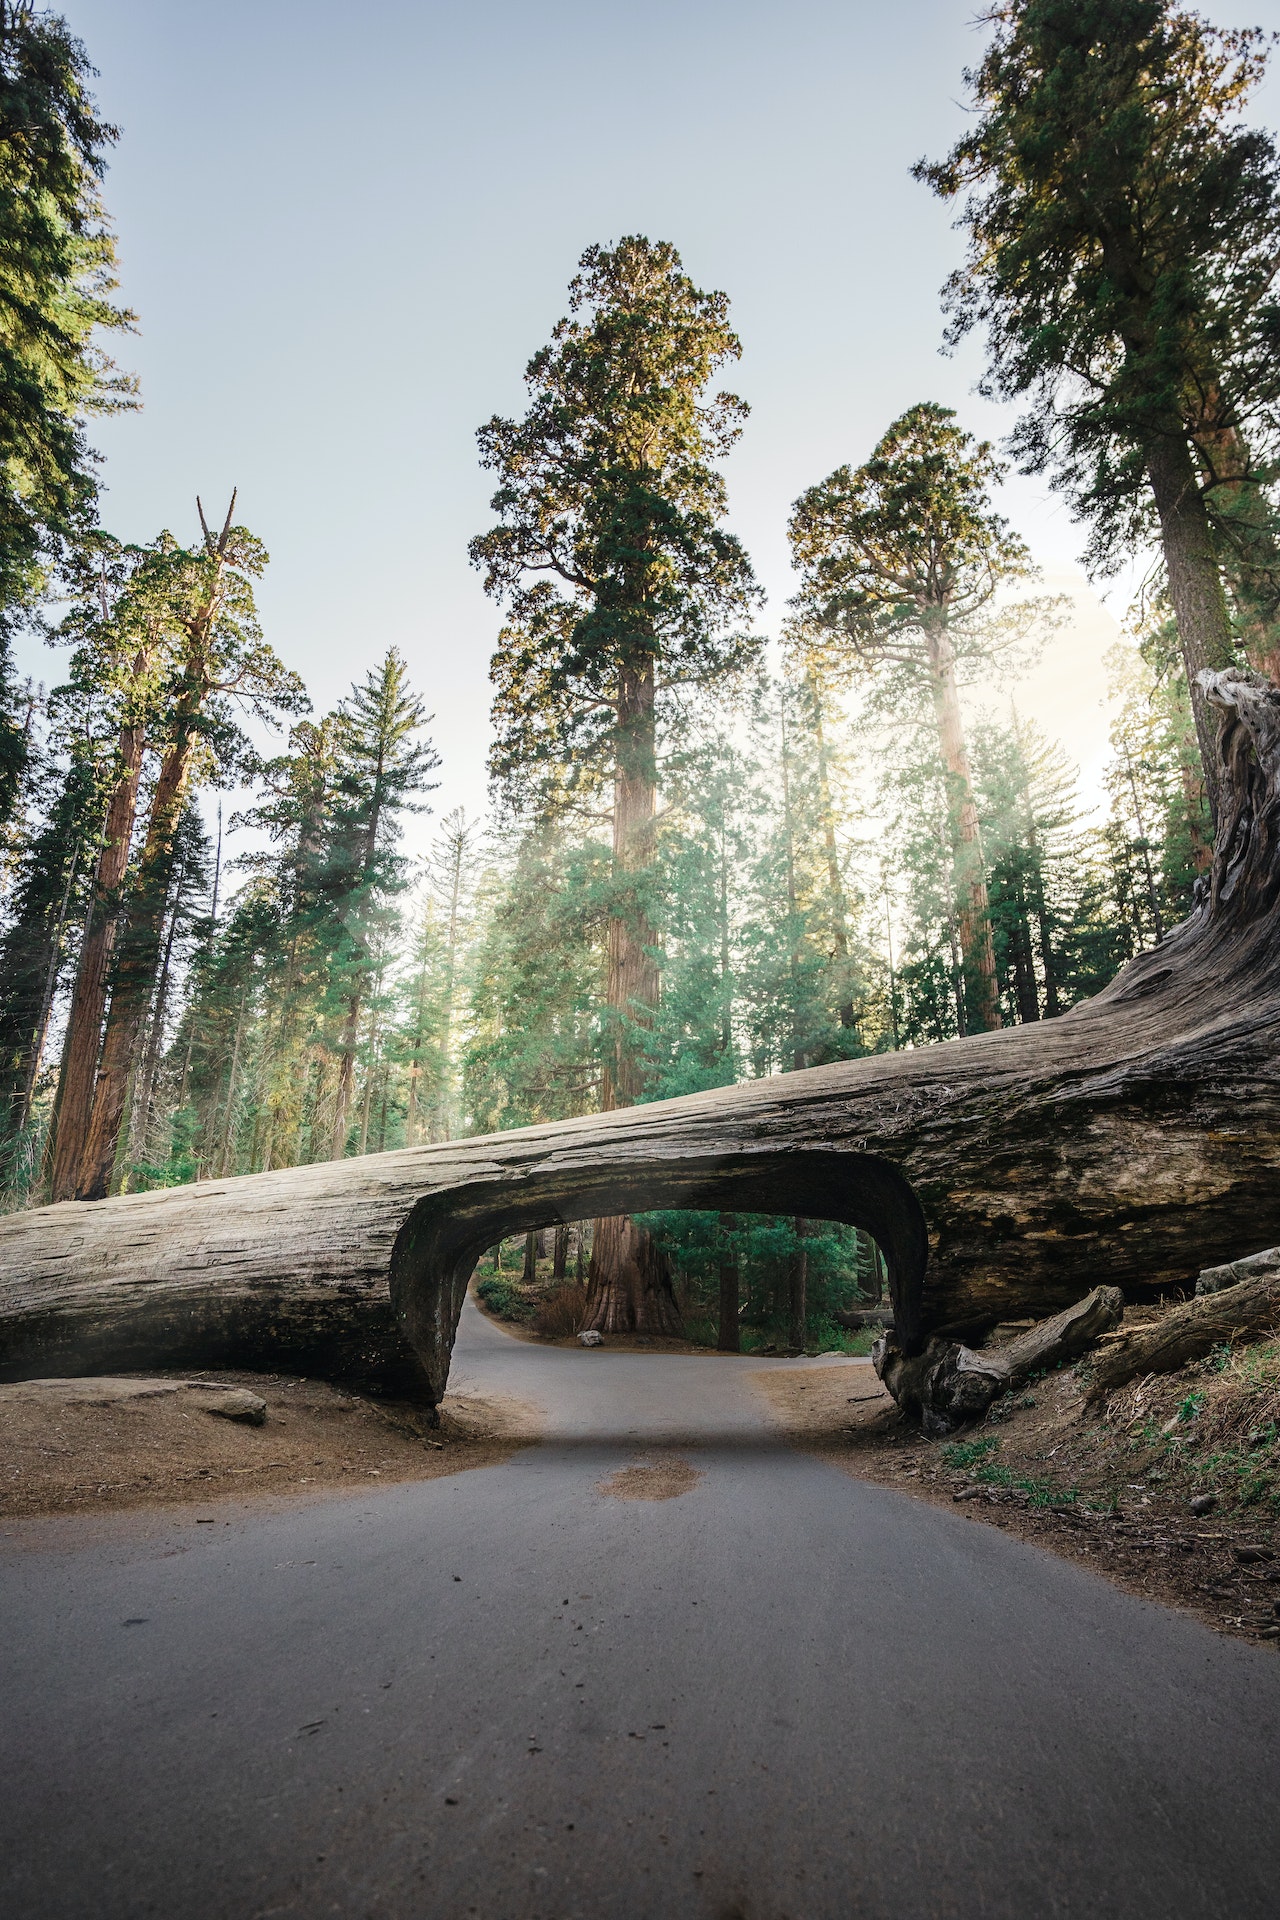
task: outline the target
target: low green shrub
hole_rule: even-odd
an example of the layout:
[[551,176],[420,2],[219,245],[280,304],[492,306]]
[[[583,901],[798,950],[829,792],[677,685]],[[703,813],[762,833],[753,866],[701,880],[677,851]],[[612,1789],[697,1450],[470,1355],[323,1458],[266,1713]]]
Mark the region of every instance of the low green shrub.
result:
[[501,1276],[490,1276],[481,1280],[476,1289],[479,1300],[488,1311],[497,1317],[513,1321],[526,1318],[527,1308],[522,1296],[512,1282]]

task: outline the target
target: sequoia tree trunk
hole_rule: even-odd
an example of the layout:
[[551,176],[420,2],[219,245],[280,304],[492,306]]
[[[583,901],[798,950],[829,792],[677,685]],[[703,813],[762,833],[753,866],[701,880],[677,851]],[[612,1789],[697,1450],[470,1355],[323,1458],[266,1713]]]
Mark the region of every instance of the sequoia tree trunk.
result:
[[[608,925],[606,1002],[610,1016],[600,1102],[605,1114],[634,1105],[644,1088],[643,1039],[658,1003],[659,977],[654,951],[658,935],[649,917],[645,891],[652,866],[656,789],[655,674],[651,656],[640,668],[625,666],[619,671],[613,825],[613,900]],[[661,1334],[679,1333],[681,1322],[665,1259],[631,1219],[597,1219],[591,1255],[583,1330]]]
[[1172,434],[1155,440],[1147,449],[1146,466],[1161,526],[1162,547],[1204,769],[1211,815],[1216,825],[1220,804],[1213,718],[1199,675],[1205,671],[1224,671],[1232,666],[1235,650],[1220,564],[1195,466],[1184,437]]
[[654,951],[657,935],[649,916],[646,892],[653,857],[656,796],[655,680],[652,663],[643,671],[621,670],[618,691],[618,740],[613,813],[613,898],[608,922],[606,998],[610,1020],[602,1088],[602,1110],[608,1112],[634,1104],[643,1090],[643,1038],[658,1002],[659,977]]
[[496,1241],[543,1225],[662,1208],[771,1213],[843,1221],[870,1234],[886,1255],[896,1349],[908,1359],[937,1339],[977,1346],[995,1323],[1071,1308],[1103,1280],[1138,1301],[1193,1282],[1200,1271],[1280,1242],[1280,693],[1255,675],[1209,675],[1204,689],[1222,716],[1222,800],[1212,868],[1187,920],[1127,966],[1104,992],[1056,1019],[503,1134],[14,1214],[0,1219],[0,1375],[9,1378],[166,1366],[281,1366],[337,1376],[416,1377],[432,1402],[444,1395],[455,1329],[477,1257]]
[[648,1233],[626,1214],[597,1218],[588,1273],[588,1294],[583,1327],[605,1333],[632,1333],[679,1334],[681,1324],[666,1260]]
[[1206,512],[1219,543],[1222,568],[1230,582],[1235,620],[1250,665],[1280,685],[1280,543],[1276,535],[1274,514],[1260,471],[1238,426],[1222,423],[1230,416],[1217,381],[1211,382],[1204,396],[1203,425],[1193,438],[1205,470]]
[[175,839],[196,742],[194,721],[179,727],[162,761],[151,809],[146,843],[126,910],[127,922],[119,950],[93,1100],[78,1173],[75,1196],[85,1201],[105,1197],[114,1167],[130,1078],[152,996],[161,952],[175,853]]
[[51,1196],[54,1201],[69,1199],[77,1193],[93,1102],[112,957],[123,904],[123,892],[136,814],[138,789],[145,745],[144,728],[139,724],[121,728],[118,747],[120,770],[108,805],[67,1025],[52,1130]]

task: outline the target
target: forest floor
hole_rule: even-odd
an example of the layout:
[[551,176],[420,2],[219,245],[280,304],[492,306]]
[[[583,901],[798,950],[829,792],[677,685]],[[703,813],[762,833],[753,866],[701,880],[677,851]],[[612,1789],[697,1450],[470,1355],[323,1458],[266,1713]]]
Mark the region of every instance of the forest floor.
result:
[[[172,1373],[0,1385],[0,1516],[7,1518],[245,1499],[246,1495],[316,1493],[366,1483],[429,1479],[497,1463],[537,1436],[538,1415],[524,1404],[497,1396],[447,1395],[438,1429],[427,1426],[424,1407],[407,1401],[371,1398],[319,1380],[219,1370],[196,1375]],[[267,1403],[264,1424],[247,1424],[210,1413],[222,1389],[242,1388]]]
[[[762,1371],[752,1376],[791,1442],[848,1472],[940,1504],[960,1504],[964,1513],[1100,1571],[1135,1594],[1188,1609],[1224,1632],[1280,1643],[1280,1339],[1258,1345],[1217,1354],[1170,1375],[1152,1375],[1111,1396],[1099,1411],[1086,1406],[1075,1368],[1063,1368],[994,1408],[986,1421],[947,1440],[929,1441],[903,1417],[871,1371],[852,1382],[848,1368]],[[1192,1512],[1191,1500],[1211,1502],[1206,1512]]]

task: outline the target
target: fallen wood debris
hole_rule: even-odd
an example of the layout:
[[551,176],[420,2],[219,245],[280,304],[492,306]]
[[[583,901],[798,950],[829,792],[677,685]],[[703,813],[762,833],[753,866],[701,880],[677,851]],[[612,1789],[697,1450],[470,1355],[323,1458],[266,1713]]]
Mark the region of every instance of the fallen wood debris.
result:
[[1259,1339],[1280,1327],[1280,1262],[1224,1290],[1195,1297],[1151,1325],[1133,1328],[1105,1347],[1089,1362],[1086,1395],[1093,1402],[1142,1375],[1172,1372],[1218,1348],[1246,1339]]
[[1076,1305],[1041,1322],[1003,1346],[975,1350],[956,1342],[934,1341],[918,1356],[905,1355],[890,1334],[882,1337],[873,1350],[873,1363],[885,1386],[904,1410],[919,1414],[927,1433],[938,1435],[983,1416],[996,1399],[1027,1384],[1032,1379],[1086,1353],[1101,1336],[1119,1324],[1125,1306],[1120,1289],[1101,1285]]
[[1280,1271],[1280,1247],[1273,1247],[1234,1262],[1202,1270],[1197,1279],[1195,1293],[1200,1296],[1218,1293],[1256,1276]]

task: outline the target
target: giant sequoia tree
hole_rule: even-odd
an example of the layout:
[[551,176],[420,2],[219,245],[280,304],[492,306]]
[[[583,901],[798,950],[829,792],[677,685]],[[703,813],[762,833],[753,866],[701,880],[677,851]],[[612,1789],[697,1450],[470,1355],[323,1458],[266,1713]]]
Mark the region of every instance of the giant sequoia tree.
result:
[[[492,502],[499,524],[473,542],[470,553],[508,614],[492,669],[496,688],[493,772],[510,797],[540,811],[591,800],[600,788],[612,789],[613,889],[609,912],[606,1042],[601,1093],[604,1111],[630,1105],[644,1092],[644,1040],[659,993],[651,892],[660,705],[680,687],[707,686],[746,662],[755,648],[733,630],[757,598],[750,565],[740,544],[722,528],[726,487],[714,463],[736,440],[746,408],[731,394],[706,395],[714,374],[740,352],[723,293],[702,293],[685,274],[674,247],[633,235],[612,248],[588,248],[570,288],[570,312],[526,369],[530,406],[521,421],[494,418],[480,431],[481,458],[501,481]],[[590,1320],[603,1327],[671,1324],[673,1307],[636,1232],[624,1223],[598,1232]]]
[[[988,331],[991,392],[1030,403],[1014,441],[1029,471],[1050,470],[1092,528],[1091,559],[1101,565],[1158,526],[1204,764],[1214,780],[1213,730],[1197,673],[1230,665],[1236,652],[1221,562],[1230,551],[1246,626],[1265,610],[1268,571],[1280,605],[1280,573],[1264,487],[1280,384],[1274,280],[1280,231],[1276,149],[1269,135],[1242,123],[1241,113],[1263,70],[1264,48],[1258,32],[1221,32],[1168,0],[1016,0],[990,9],[995,38],[981,66],[966,76],[977,110],[975,122],[945,160],[915,170],[946,198],[968,192],[962,222],[970,234],[969,258],[946,286],[953,342],[979,324]],[[1256,630],[1254,659],[1268,665],[1274,641]]]
[[864,467],[838,469],[795,502],[789,532],[802,583],[799,603],[825,645],[874,673],[896,668],[901,691],[926,690],[948,783],[949,819],[968,1028],[993,1030],[1002,1024],[978,813],[959,697],[959,675],[966,663],[985,661],[1020,634],[1024,621],[994,620],[994,598],[1002,587],[1026,578],[1032,571],[1026,549],[992,508],[989,489],[1000,474],[989,448],[958,428],[951,410],[929,403],[915,406],[890,427]]

